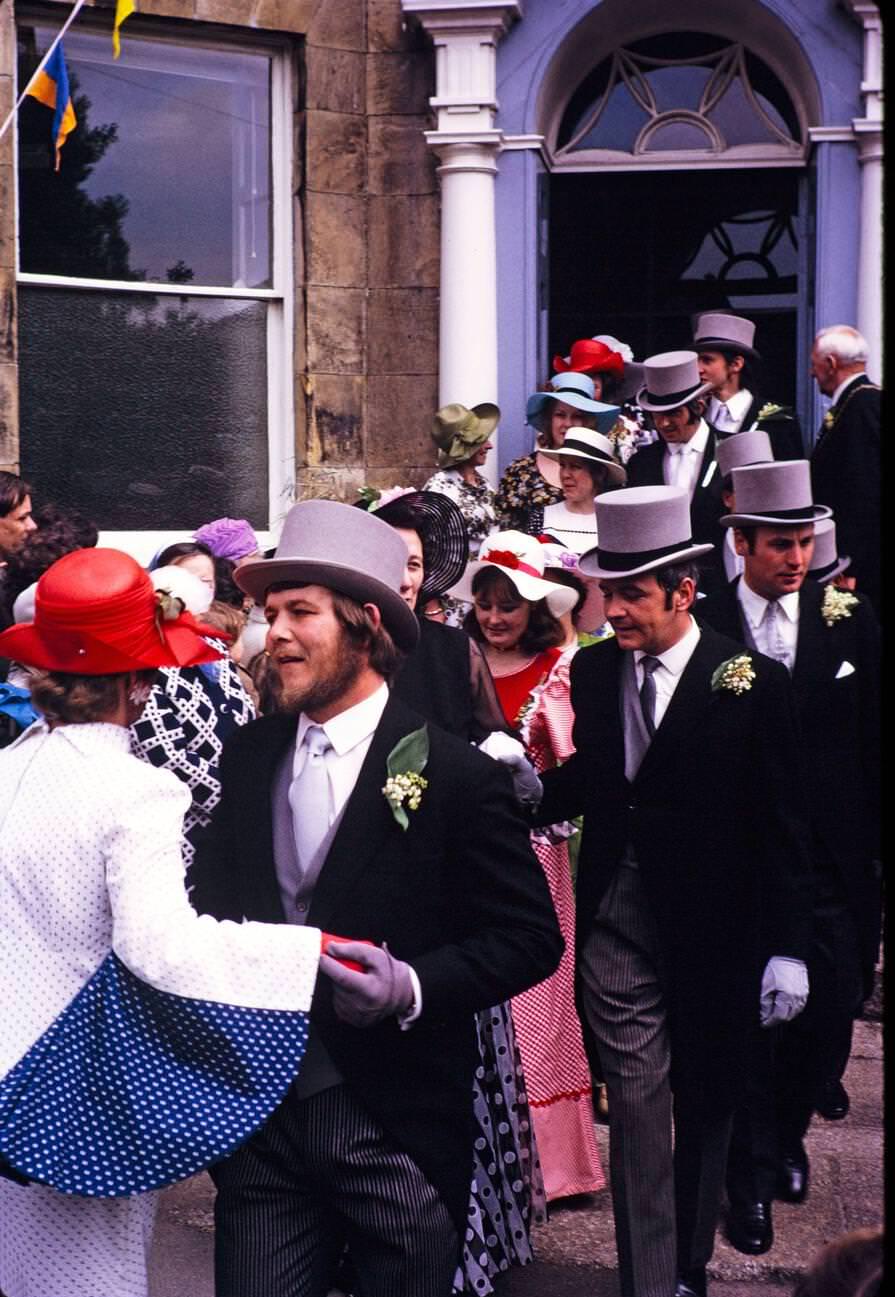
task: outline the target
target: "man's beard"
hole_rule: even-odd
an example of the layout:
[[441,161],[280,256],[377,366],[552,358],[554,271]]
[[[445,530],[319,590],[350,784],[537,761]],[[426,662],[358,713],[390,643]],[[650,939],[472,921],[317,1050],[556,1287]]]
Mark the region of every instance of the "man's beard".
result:
[[343,633],[329,670],[304,689],[296,688],[290,690],[283,682],[274,664],[277,710],[294,715],[304,712],[309,714],[327,707],[347,693],[367,663],[367,655],[351,644],[347,636]]

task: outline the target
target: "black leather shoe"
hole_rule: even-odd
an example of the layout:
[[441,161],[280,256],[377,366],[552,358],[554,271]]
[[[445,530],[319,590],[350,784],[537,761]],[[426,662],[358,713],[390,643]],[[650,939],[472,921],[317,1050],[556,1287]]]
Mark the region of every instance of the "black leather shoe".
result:
[[815,1103],[815,1109],[820,1116],[829,1121],[841,1120],[848,1114],[850,1107],[850,1098],[840,1080],[827,1082],[821,1089]]
[[729,1207],[726,1220],[725,1235],[734,1248],[748,1255],[761,1255],[770,1249],[774,1240],[770,1202],[756,1201]]
[[777,1190],[775,1196],[779,1200],[798,1204],[804,1202],[808,1192],[809,1164],[805,1148],[801,1147],[790,1155],[781,1158],[778,1173]]
[[677,1279],[675,1291],[675,1297],[707,1297],[706,1271],[703,1266],[680,1272]]

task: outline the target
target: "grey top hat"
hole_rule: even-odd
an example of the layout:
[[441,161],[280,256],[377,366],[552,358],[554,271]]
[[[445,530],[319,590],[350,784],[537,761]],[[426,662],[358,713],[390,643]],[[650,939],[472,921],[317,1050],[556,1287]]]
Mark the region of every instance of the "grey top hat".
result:
[[715,457],[720,475],[723,479],[736,468],[752,464],[773,462],[773,454],[769,435],[762,429],[755,428],[741,431],[717,442],[715,452]]
[[805,460],[789,460],[755,464],[733,468],[732,473],[737,512],[720,518],[721,526],[766,525],[796,526],[813,523],[819,519],[831,516],[832,510],[826,506],[812,504],[812,498],[809,461]]
[[746,318],[723,312],[705,312],[696,316],[693,322],[693,346],[701,351],[716,349],[742,355],[757,360],[761,359],[754,347],[755,324]]
[[659,412],[676,409],[710,390],[712,384],[700,381],[697,353],[688,349],[657,354],[644,360],[644,385],[637,394],[637,402],[643,409]]
[[643,574],[672,563],[687,561],[709,553],[714,547],[710,544],[693,544],[691,530],[689,494],[683,488],[664,486],[640,486],[613,491],[596,498],[596,515],[599,544],[581,557],[579,566],[584,573],[604,579],[616,579]]
[[280,540],[273,558],[246,561],[233,572],[237,585],[261,605],[268,589],[274,583],[316,584],[346,595],[362,603],[373,603],[380,609],[383,621],[399,648],[408,653],[416,643],[419,631],[416,617],[399,592],[407,559],[406,543],[394,529],[374,515],[345,504],[327,500],[306,500],[293,505],[286,515]]
[[606,480],[616,485],[623,485],[627,479],[626,469],[616,458],[611,440],[600,432],[583,427],[571,426],[566,431],[563,446],[553,450],[543,450],[539,454],[560,463],[563,458],[574,457],[585,459],[603,467],[606,471]]
[[827,583],[847,570],[851,563],[851,556],[838,556],[835,525],[832,518],[820,519],[815,525],[814,536],[814,550],[808,573],[812,578],[821,583]]

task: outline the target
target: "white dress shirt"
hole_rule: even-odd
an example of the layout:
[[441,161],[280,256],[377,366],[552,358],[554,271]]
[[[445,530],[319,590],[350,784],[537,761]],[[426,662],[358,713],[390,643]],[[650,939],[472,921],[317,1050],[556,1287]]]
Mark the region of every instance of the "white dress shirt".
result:
[[722,554],[726,579],[729,582],[743,574],[745,564],[743,557],[736,552],[733,535],[733,528],[725,528]]
[[753,637],[757,649],[767,656],[783,662],[791,674],[795,664],[798,634],[799,614],[799,591],[792,591],[775,601],[777,609],[776,622],[772,636],[768,613],[770,602],[753,591],[748,585],[745,575],[737,584],[737,598]]
[[[376,730],[388,702],[389,690],[384,682],[373,694],[321,724],[331,746],[324,756],[330,784],[330,825],[341,815],[353,791]],[[293,764],[293,778],[297,777],[303,768],[308,750],[304,743],[304,736],[309,727],[317,723],[301,712],[297,728]],[[402,1028],[409,1026],[422,1012],[421,986],[416,971],[408,964],[414,999],[411,1008],[398,1019]]]
[[720,432],[728,435],[740,431],[753,399],[753,394],[747,389],[742,388],[723,402],[716,396],[711,397],[709,405],[709,421]]
[[[660,664],[652,674],[656,689],[654,716],[654,723],[658,729],[683,673],[700,638],[700,628],[691,616],[689,628],[677,642],[661,654],[649,655],[657,657]],[[640,650],[634,650],[635,679],[638,692],[642,686],[644,677],[642,660],[647,654]]]
[[709,427],[704,419],[700,419],[698,427],[692,438],[686,443],[666,445],[663,463],[663,473],[665,485],[685,487],[691,499],[696,487],[704,454],[709,440]]

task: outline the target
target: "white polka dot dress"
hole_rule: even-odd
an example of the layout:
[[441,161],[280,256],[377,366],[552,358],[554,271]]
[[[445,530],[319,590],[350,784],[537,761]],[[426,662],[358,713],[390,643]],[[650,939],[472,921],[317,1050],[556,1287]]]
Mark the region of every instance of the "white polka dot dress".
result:
[[64,726],[50,732],[41,722],[0,755],[0,993],[5,1011],[0,1026],[0,1156],[35,1183],[25,1187],[0,1179],[0,1290],[8,1297],[146,1297],[145,1256],[151,1230],[154,1194],[145,1192],[183,1177],[236,1148],[274,1109],[301,1065],[319,950],[319,931],[290,925],[220,923],[194,914],[185,895],[179,841],[188,793],[172,774],[150,768],[129,754],[127,730],[111,725]]

